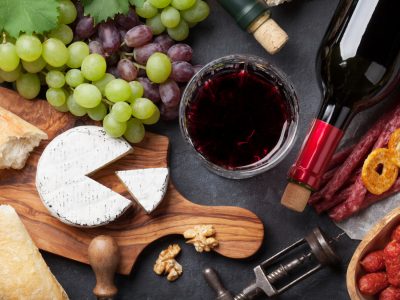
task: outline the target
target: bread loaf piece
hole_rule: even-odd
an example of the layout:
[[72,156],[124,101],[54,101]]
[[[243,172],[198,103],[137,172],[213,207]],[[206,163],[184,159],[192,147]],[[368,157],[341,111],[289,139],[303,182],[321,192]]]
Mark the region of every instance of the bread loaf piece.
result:
[[4,108],[0,107],[0,169],[4,169],[8,168],[19,169],[23,168],[30,152],[36,147],[37,147],[42,139],[47,139],[47,134]]
[[0,300],[63,300],[69,298],[61,286],[51,272],[43,259],[38,249],[30,238],[29,234],[13,208],[7,205],[0,205]]

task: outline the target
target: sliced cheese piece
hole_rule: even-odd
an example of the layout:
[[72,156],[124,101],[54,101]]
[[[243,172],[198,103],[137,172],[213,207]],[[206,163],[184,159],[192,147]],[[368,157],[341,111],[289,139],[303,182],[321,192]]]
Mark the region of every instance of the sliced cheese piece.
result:
[[4,205],[0,205],[0,299],[5,300],[21,299],[28,300],[67,300],[68,296],[51,272],[42,257],[38,249],[33,242],[23,224],[12,206]]
[[133,149],[125,140],[112,138],[106,134],[103,128],[96,126],[81,126],[70,129],[53,139],[45,149],[38,163],[36,178],[36,187],[43,202],[53,216],[68,224],[83,227],[93,227],[106,224],[114,220],[126,211],[132,202],[119,194],[89,178],[88,175],[130,153]]
[[150,168],[148,169],[143,169],[123,171],[117,171],[116,173],[119,178],[126,187],[132,196],[143,209],[149,214],[156,209],[156,207],[160,204],[164,197],[168,187],[169,172],[168,168]]
[[37,147],[42,139],[47,139],[48,137],[46,133],[7,110],[1,107],[0,108],[0,169],[4,169],[8,168],[19,169],[23,168],[30,153],[35,147]]

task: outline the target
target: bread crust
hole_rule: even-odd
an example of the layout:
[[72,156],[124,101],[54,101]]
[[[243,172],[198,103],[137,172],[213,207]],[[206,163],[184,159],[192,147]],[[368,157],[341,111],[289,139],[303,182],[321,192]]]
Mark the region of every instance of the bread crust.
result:
[[47,134],[38,128],[27,122],[18,116],[0,106],[0,144],[6,143],[10,137],[23,138],[30,138],[35,135],[41,139],[48,139]]
[[35,147],[39,145],[40,141],[48,138],[47,134],[41,130],[9,111],[0,106],[0,168],[9,168],[20,169],[24,166],[29,154]]

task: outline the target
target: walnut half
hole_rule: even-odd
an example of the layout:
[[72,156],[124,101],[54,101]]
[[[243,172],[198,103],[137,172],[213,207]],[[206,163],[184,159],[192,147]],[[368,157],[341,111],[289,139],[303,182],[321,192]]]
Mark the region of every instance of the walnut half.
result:
[[208,252],[214,248],[218,246],[219,242],[214,236],[216,232],[215,228],[211,225],[197,225],[192,229],[186,230],[183,234],[186,239],[191,239],[186,242],[192,244],[195,246],[196,251],[201,252],[205,251]]
[[182,266],[174,258],[180,253],[181,249],[178,244],[172,244],[174,245],[169,245],[169,247],[161,252],[155,264],[153,269],[156,274],[160,275],[167,274],[167,280],[172,281],[176,280],[183,272]]

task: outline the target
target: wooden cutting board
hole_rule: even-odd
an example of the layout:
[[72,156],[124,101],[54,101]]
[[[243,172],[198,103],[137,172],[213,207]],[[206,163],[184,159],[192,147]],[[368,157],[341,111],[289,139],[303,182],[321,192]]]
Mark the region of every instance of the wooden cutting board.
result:
[[[139,255],[147,245],[162,237],[173,234],[180,234],[198,224],[214,224],[220,244],[214,251],[231,258],[245,258],[254,254],[261,246],[264,233],[263,224],[255,214],[245,209],[227,206],[203,206],[195,204],[184,198],[175,188],[171,182],[163,202],[150,216],[144,213],[137,205],[133,205],[120,219],[106,226],[89,229],[75,228],[62,223],[50,215],[42,203],[36,190],[35,183],[36,166],[41,153],[51,139],[71,127],[92,123],[85,119],[78,119],[69,114],[56,112],[45,100],[25,100],[13,91],[0,87],[0,105],[47,132],[49,140],[43,142],[31,154],[23,170],[0,170],[0,204],[10,204],[16,209],[36,244],[39,248],[84,263],[88,263],[87,249],[90,242],[95,236],[103,234],[113,236],[120,246],[122,258],[119,268],[120,273],[129,274]],[[141,144],[134,146],[135,151],[118,161],[94,174],[92,178],[128,198],[133,199],[113,172],[119,170],[128,170],[155,167],[166,167],[169,141],[167,137],[148,133]]]

